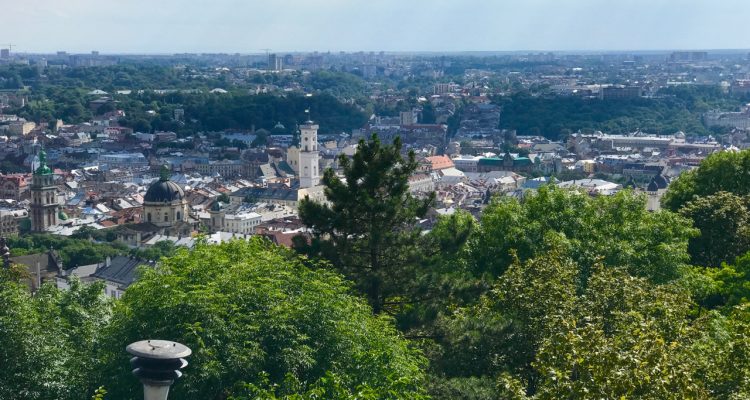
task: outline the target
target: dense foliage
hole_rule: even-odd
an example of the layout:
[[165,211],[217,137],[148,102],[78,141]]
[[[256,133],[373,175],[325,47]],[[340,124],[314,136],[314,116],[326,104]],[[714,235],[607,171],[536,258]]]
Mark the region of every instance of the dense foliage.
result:
[[746,150],[738,152],[727,151],[710,154],[696,169],[682,173],[670,186],[662,201],[663,206],[674,211],[678,210],[688,202],[699,196],[707,196],[723,191],[732,193],[739,196],[744,196],[750,194],[750,151]]
[[139,385],[132,379],[121,344],[147,337],[156,337],[179,341],[192,348],[191,367],[184,381],[176,387],[174,396],[182,398],[221,398],[241,384],[262,384],[264,378],[275,384],[277,394],[289,394],[307,390],[329,374],[335,376],[343,390],[353,393],[365,387],[384,398],[418,396],[420,379],[420,358],[407,347],[386,319],[373,317],[365,303],[350,295],[347,286],[337,275],[321,270],[310,270],[292,253],[257,239],[249,243],[237,241],[217,246],[199,245],[191,251],[180,251],[173,257],[164,259],[159,270],[146,270],[138,282],[130,288],[115,308],[112,322],[106,332],[107,345],[110,352],[104,355],[105,371],[102,383],[116,398],[135,396]]
[[500,128],[515,129],[522,135],[542,135],[551,139],[556,139],[566,132],[582,130],[599,130],[609,133],[630,133],[639,129],[645,132],[657,134],[673,134],[681,130],[688,134],[706,135],[711,133],[701,122],[702,113],[715,108],[733,109],[739,107],[741,101],[723,95],[718,87],[684,87],[666,89],[661,92],[659,97],[616,100],[605,100],[558,96],[532,96],[522,93],[496,100],[503,108]]
[[748,226],[748,220],[750,213],[748,198],[750,194],[750,151],[746,150],[738,152],[725,151],[709,155],[696,169],[682,173],[671,185],[662,200],[663,206],[671,210],[678,211],[692,220],[695,227],[700,230],[700,235],[691,240],[690,251],[693,263],[699,265],[717,267],[723,262],[732,263],[735,258],[744,254],[750,249]]
[[32,297],[27,287],[18,283],[4,270],[0,270],[0,342],[0,395],[0,399],[45,400],[60,399],[83,399],[91,396],[90,383],[93,366],[97,364],[96,350],[100,346],[101,330],[108,322],[111,308],[110,303],[102,296],[103,284],[83,285],[74,280],[69,290],[61,291],[50,285],[45,285]]
[[191,347],[193,351],[185,377],[175,385],[172,396],[179,398],[223,399],[230,397],[285,398],[298,394],[316,398],[324,393],[336,393],[325,398],[348,399],[352,398],[393,399],[422,397],[422,358],[400,337],[388,317],[374,317],[366,303],[352,295],[347,284],[337,275],[321,269],[309,270],[294,253],[259,239],[248,242],[238,241],[215,246],[200,243],[193,251],[182,249],[173,257],[164,259],[159,269],[143,269],[140,280],[130,287],[122,299],[111,304],[103,298],[101,285],[82,286],[76,283],[66,292],[48,285],[31,297],[25,288],[5,276],[0,281],[0,298],[8,307],[0,307],[0,363],[14,368],[4,368],[0,375],[0,398],[33,399],[81,399],[102,385],[107,390],[105,399],[127,399],[140,397],[141,384],[132,375],[123,344],[154,337],[179,341]]
[[13,236],[9,238],[9,245],[13,250],[13,255],[16,256],[46,252],[52,250],[56,251],[61,258],[65,269],[102,262],[107,257],[113,257],[118,255],[127,253],[127,246],[120,243],[95,243],[91,241],[86,237],[77,236],[69,238],[62,236],[46,234],[29,234],[31,235]]
[[305,110],[309,109],[311,114],[320,125],[321,133],[349,131],[356,128],[360,128],[366,121],[366,115],[353,106],[341,103],[333,96],[326,94],[308,97],[296,95],[281,96],[269,95],[228,95],[210,96],[203,102],[186,106],[186,115],[200,121],[200,128],[208,130],[220,130],[232,128],[249,129],[253,126],[270,130],[277,122],[281,122],[289,129],[293,129],[297,122],[306,120]]
[[673,213],[649,213],[644,206],[645,199],[626,190],[613,196],[591,197],[578,192],[559,189],[553,186],[545,186],[536,193],[528,193],[523,201],[508,198],[495,201],[483,212],[481,229],[476,236],[473,256],[477,273],[489,273],[497,277],[512,263],[514,256],[524,260],[546,253],[545,238],[551,235],[559,236],[572,257],[582,268],[582,284],[587,278],[590,270],[599,259],[609,266],[626,269],[631,275],[643,277],[655,282],[666,282],[678,278],[680,268],[689,261],[687,250],[688,238],[696,233],[689,227],[688,221]]

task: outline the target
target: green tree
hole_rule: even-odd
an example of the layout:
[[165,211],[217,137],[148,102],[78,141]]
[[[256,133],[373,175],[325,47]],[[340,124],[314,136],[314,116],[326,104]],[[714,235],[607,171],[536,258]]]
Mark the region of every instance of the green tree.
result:
[[174,255],[179,247],[174,244],[174,242],[167,240],[162,240],[145,249],[135,249],[131,250],[131,254],[140,259],[157,261],[164,257],[170,257]]
[[227,204],[231,201],[230,200],[229,196],[225,193],[221,193],[217,198],[217,201]]
[[27,286],[5,277],[0,279],[0,351],[0,364],[5,367],[0,369],[0,399],[40,400],[57,399],[70,400],[87,398],[93,391],[91,378],[94,374],[96,362],[94,349],[99,345],[103,326],[107,323],[110,313],[110,303],[102,296],[103,284],[82,285],[74,279],[69,290],[61,291],[51,285],[46,284],[32,296]]
[[312,256],[321,256],[331,262],[333,267],[355,282],[358,288],[367,298],[376,314],[381,312],[387,304],[406,294],[403,289],[413,275],[413,263],[419,231],[416,225],[417,219],[424,216],[434,199],[434,194],[422,199],[413,198],[409,191],[409,178],[418,167],[414,153],[410,151],[407,158],[402,158],[400,138],[396,138],[392,145],[383,145],[374,134],[369,141],[361,140],[352,159],[343,155],[338,159],[343,173],[343,179],[338,177],[332,169],[326,170],[322,179],[328,203],[320,203],[307,199],[302,200],[299,208],[300,218],[313,232],[312,242],[308,243],[299,236],[295,242],[295,247],[300,251]]
[[[594,264],[585,290],[577,288],[581,269],[568,255],[565,244],[556,234],[549,234],[544,242],[549,251],[525,262],[517,260],[499,277],[493,288],[474,305],[458,308],[441,321],[443,350],[432,364],[444,363],[442,380],[459,388],[462,382],[474,382],[473,394],[481,387],[485,391],[494,390],[492,395],[478,398],[543,399],[657,398],[664,399],[704,398],[739,399],[748,393],[749,361],[743,358],[749,350],[746,317],[744,310],[728,318],[712,311],[696,318],[689,294],[678,285],[653,283],[644,278],[629,276],[625,270]],[[729,373],[720,369],[737,362]]]
[[[532,399],[554,399],[565,397],[585,399],[606,398],[655,398],[666,399],[707,398],[706,382],[698,378],[695,354],[692,350],[694,329],[689,320],[690,302],[684,293],[669,285],[655,286],[644,279],[627,276],[624,272],[598,266],[592,275],[589,286],[581,296],[573,296],[569,291],[562,309],[557,308],[544,320],[550,320],[549,328],[540,338],[529,379],[524,380],[523,374],[516,380],[516,384],[526,382],[527,391]],[[500,380],[508,385],[508,376],[504,375]]]
[[692,220],[695,228],[700,229],[700,234],[690,239],[689,246],[692,262],[697,265],[710,266],[718,266],[725,262],[731,262],[737,257],[750,250],[750,227],[748,223],[750,219],[750,213],[747,208],[747,200],[731,193],[722,191],[712,195],[698,197],[686,203],[680,210],[680,214]]
[[234,394],[242,398],[253,387],[271,394],[267,398],[301,395],[315,388],[328,387],[324,380],[336,378],[335,387],[353,397],[360,390],[373,393],[373,398],[420,398],[423,360],[396,332],[390,319],[374,316],[365,302],[351,295],[349,287],[340,276],[321,268],[309,269],[293,251],[275,246],[259,237],[249,241],[234,241],[219,245],[197,244],[193,250],[181,249],[175,256],[163,259],[159,269],[142,269],[140,279],[130,287],[115,308],[111,323],[107,327],[98,369],[99,384],[107,388],[111,398],[137,398],[140,394],[140,385],[131,375],[123,345],[144,338],[160,338],[178,341],[189,346],[194,351],[184,377],[174,385],[172,396],[178,398],[222,399]]
[[603,258],[606,266],[625,269],[632,275],[646,277],[655,282],[666,282],[677,278],[681,267],[690,260],[687,251],[688,239],[697,232],[690,227],[689,221],[679,215],[666,211],[651,213],[646,210],[644,198],[625,190],[615,195],[591,197],[581,192],[557,188],[548,184],[535,193],[527,193],[523,201],[507,198],[497,199],[484,211],[479,232],[473,239],[472,250],[476,273],[498,277],[513,261],[512,251],[523,261],[538,256],[547,250],[544,245],[544,239],[549,232],[559,234],[570,255],[582,269],[581,282],[584,286],[590,270],[599,258]]
[[676,211],[697,196],[705,196],[715,194],[721,191],[729,192],[739,196],[750,195],[750,150],[744,150],[739,152],[732,152],[728,151],[713,153],[701,162],[698,168],[682,173],[675,181],[671,183],[662,201],[662,205],[671,210]]

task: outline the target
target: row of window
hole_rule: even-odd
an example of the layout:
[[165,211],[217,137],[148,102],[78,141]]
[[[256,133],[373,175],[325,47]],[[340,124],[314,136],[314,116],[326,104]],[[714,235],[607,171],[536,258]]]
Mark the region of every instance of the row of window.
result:
[[[177,221],[181,221],[182,220],[182,216],[181,212],[178,211],[176,214],[176,219]],[[169,222],[169,213],[165,212],[164,215],[164,222]],[[152,222],[152,213],[147,213],[147,222]]]

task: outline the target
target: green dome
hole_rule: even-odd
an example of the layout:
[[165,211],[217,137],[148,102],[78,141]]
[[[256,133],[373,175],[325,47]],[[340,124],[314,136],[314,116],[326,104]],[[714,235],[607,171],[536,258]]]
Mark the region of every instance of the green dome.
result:
[[52,174],[52,170],[46,165],[46,153],[43,148],[42,148],[39,154],[39,160],[40,166],[36,169],[35,174],[38,175],[47,175]]
[[62,220],[63,221],[68,220],[68,217],[66,213],[62,211],[59,211],[58,215],[58,219]]
[[41,165],[38,169],[37,167],[36,174],[39,175],[47,175],[52,174],[52,170],[47,166],[45,165]]

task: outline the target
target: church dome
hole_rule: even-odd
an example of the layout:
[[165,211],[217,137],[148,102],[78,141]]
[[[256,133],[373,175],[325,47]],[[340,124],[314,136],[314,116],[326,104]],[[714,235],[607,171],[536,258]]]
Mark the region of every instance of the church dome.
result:
[[160,180],[151,184],[144,197],[144,202],[169,202],[182,200],[184,197],[184,193],[181,187],[172,181],[166,181]]
[[180,201],[184,198],[184,190],[177,184],[170,180],[169,172],[168,168],[164,167],[161,172],[161,176],[159,180],[151,184],[144,197],[144,202],[157,203]]
[[665,177],[661,175],[660,171],[653,179],[657,185],[659,189],[664,189],[668,186],[668,182]]

